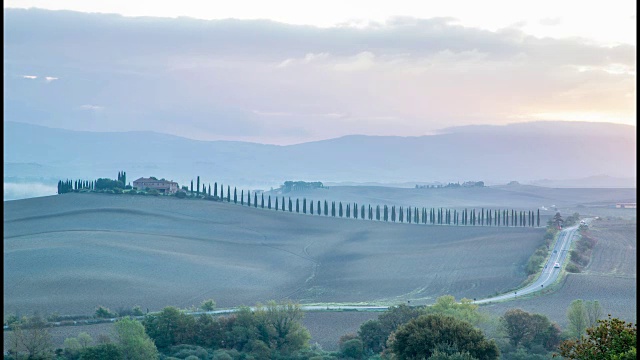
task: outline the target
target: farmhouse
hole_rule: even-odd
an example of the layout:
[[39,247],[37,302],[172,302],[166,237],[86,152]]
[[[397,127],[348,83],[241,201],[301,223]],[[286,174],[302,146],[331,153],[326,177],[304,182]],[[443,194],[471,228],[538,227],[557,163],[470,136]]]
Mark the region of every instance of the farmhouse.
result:
[[133,182],[133,187],[138,189],[143,190],[148,188],[157,190],[161,193],[170,194],[177,192],[178,188],[178,183],[172,181],[168,181],[164,179],[159,180],[154,177],[147,178],[141,177]]
[[636,203],[616,203],[616,208],[623,208],[632,209],[636,209]]

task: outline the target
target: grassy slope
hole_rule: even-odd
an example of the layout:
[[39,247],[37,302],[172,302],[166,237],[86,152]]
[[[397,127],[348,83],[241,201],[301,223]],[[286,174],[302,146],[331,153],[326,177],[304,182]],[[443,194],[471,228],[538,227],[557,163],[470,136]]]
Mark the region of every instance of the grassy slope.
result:
[[540,241],[542,233],[540,229],[470,228],[395,224],[300,215],[210,202],[134,196],[114,196],[98,194],[68,194],[57,196],[5,202],[4,237],[5,269],[4,277],[5,313],[39,311],[43,313],[90,314],[98,304],[114,309],[136,305],[155,311],[167,305],[185,307],[198,304],[204,299],[214,297],[220,306],[233,306],[289,297],[306,303],[327,302],[375,302],[392,304],[412,299],[414,303],[429,302],[442,294],[452,294],[458,297],[481,297],[512,288],[524,279],[523,265]]

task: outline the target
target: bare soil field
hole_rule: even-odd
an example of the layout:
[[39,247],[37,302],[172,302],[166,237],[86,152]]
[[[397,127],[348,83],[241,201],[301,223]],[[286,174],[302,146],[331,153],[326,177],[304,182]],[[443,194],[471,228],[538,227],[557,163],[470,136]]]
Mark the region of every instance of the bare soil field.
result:
[[566,311],[571,301],[578,299],[599,301],[605,313],[635,323],[637,319],[637,290],[636,286],[637,274],[637,225],[636,221],[611,220],[593,221],[589,234],[598,241],[593,250],[591,262],[582,274],[567,274],[561,288],[552,293],[526,300],[518,300],[483,306],[482,310],[497,315],[501,315],[508,309],[517,307],[527,311],[545,314],[552,320],[557,322],[563,327],[567,326]]
[[98,304],[114,309],[138,305],[153,312],[169,305],[184,307],[200,304],[204,299],[214,298],[221,308],[289,298],[303,303],[356,302],[395,304],[409,300],[416,304],[432,302],[438,295],[451,294],[459,298],[483,297],[515,287],[526,278],[523,267],[531,253],[540,244],[543,230],[527,228],[455,227],[400,224],[305,215],[215,202],[186,200],[171,198],[97,194],[67,194],[56,196],[5,202],[4,225],[4,313],[92,314]]

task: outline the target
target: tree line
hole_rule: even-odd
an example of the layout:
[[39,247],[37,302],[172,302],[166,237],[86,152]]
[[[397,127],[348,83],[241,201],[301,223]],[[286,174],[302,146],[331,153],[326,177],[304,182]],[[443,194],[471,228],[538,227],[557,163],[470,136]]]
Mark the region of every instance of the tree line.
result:
[[291,360],[378,360],[382,359],[483,360],[550,359],[559,355],[567,359],[609,359],[630,360],[636,358],[637,325],[612,317],[602,320],[603,312],[598,302],[575,300],[568,309],[569,328],[565,331],[544,315],[513,308],[496,318],[478,311],[478,306],[467,299],[456,301],[452,295],[443,295],[429,306],[409,306],[405,304],[393,306],[375,318],[362,323],[356,333],[345,334],[338,341],[338,351],[324,351],[319,346],[309,344],[310,334],[301,321],[304,315],[300,305],[290,302],[259,304],[252,308],[244,307],[232,314],[218,316],[207,313],[192,315],[174,307],[165,307],[162,311],[141,316],[141,321],[127,317],[116,320],[113,335],[101,334],[95,341],[89,334],[82,332],[76,337],[65,338],[63,347],[54,350],[51,336],[45,321],[37,315],[19,323],[12,323],[4,359],[109,360],[148,360],[152,359],[217,360],[225,359],[242,360],[258,359]]
[[[540,227],[540,210],[534,211],[520,211],[513,209],[455,209],[380,205],[337,202],[295,198],[269,195],[265,198],[264,193],[255,192],[240,190],[227,185],[226,192],[223,184],[213,184],[213,194],[211,194],[211,184],[207,193],[203,183],[203,194],[214,200],[266,209],[278,211],[285,211],[313,215],[392,222],[437,225],[474,226],[517,227]],[[196,192],[196,197],[201,193]]]

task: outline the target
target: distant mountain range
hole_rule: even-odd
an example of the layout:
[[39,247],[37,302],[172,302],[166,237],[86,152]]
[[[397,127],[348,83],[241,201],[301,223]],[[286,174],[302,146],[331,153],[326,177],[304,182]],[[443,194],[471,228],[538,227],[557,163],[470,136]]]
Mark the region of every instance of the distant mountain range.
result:
[[354,135],[320,141],[284,146],[228,141],[200,141],[154,132],[90,132],[65,130],[9,121],[4,121],[4,176],[15,180],[35,178],[42,179],[116,177],[118,171],[125,170],[130,181],[142,176],[154,176],[175,180],[184,186],[198,175],[204,183],[215,182],[253,188],[275,187],[287,180],[364,183],[418,183],[484,181],[488,184],[503,184],[509,181],[555,187],[635,187],[636,167],[636,132],[633,126],[604,123],[570,122],[535,122],[496,126],[470,126],[445,129],[435,135],[412,137]]

